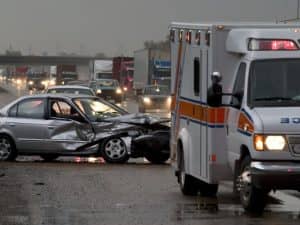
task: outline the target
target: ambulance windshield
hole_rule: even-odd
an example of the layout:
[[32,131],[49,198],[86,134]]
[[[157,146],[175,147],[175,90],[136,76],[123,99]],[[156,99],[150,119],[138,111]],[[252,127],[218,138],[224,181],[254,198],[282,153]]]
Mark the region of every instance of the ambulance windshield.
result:
[[251,66],[250,72],[249,83],[249,87],[248,104],[253,107],[264,107],[268,106],[272,107],[281,106],[300,106],[300,59],[281,59],[279,60],[268,60],[254,61]]

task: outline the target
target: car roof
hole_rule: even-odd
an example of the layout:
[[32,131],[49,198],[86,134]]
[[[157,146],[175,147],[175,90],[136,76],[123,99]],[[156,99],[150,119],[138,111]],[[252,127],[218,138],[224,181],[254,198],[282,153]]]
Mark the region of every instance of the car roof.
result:
[[52,86],[48,88],[48,90],[57,89],[80,89],[91,90],[89,87],[77,85],[58,85],[56,86]]
[[168,88],[168,86],[166,85],[147,85],[143,88],[159,87],[164,87]]
[[57,93],[53,94],[47,93],[43,93],[45,94],[37,94],[24,96],[20,98],[19,97],[19,101],[21,99],[40,98],[63,98],[67,99],[80,98],[98,98],[95,96],[93,96],[81,94],[64,93]]

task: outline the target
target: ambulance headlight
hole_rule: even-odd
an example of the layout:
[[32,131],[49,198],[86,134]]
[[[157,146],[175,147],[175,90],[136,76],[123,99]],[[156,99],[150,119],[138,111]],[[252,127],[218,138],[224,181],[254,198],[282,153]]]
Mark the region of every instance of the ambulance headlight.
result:
[[279,151],[284,150],[285,147],[287,143],[285,137],[280,135],[255,135],[254,138],[254,146],[257,151],[262,151],[266,150],[275,151]]
[[151,104],[151,99],[148,97],[144,97],[143,100],[144,103],[147,104]]
[[101,89],[97,89],[96,93],[99,94],[103,93],[102,92]]
[[29,85],[33,85],[35,83],[33,81],[29,81],[28,83]]
[[286,143],[286,139],[282,136],[266,136],[265,139],[265,146],[266,146],[268,150],[283,150],[285,147]]

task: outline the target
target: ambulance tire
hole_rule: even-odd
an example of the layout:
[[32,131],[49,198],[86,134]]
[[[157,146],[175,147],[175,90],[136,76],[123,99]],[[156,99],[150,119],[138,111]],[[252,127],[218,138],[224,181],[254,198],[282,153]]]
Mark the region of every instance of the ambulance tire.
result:
[[198,194],[199,190],[199,180],[185,173],[184,164],[184,158],[182,157],[181,156],[180,163],[178,177],[178,179],[181,191],[184,195],[191,196],[195,196]]
[[240,172],[241,181],[240,199],[241,203],[245,210],[246,211],[253,213],[262,213],[266,205],[266,204],[268,192],[269,191],[258,188],[252,183],[251,182],[251,177],[249,178],[250,182],[244,183],[243,184],[242,177],[249,176],[251,176],[250,172],[250,168],[251,160],[250,156],[246,156],[242,161],[241,163]]

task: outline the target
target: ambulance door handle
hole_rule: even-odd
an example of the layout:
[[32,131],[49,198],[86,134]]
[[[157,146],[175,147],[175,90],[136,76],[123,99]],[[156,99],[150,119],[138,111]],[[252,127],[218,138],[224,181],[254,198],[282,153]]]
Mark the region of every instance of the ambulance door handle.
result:
[[228,124],[225,125],[227,136],[229,135],[229,128]]
[[189,127],[190,121],[189,117],[186,121],[186,123]]

